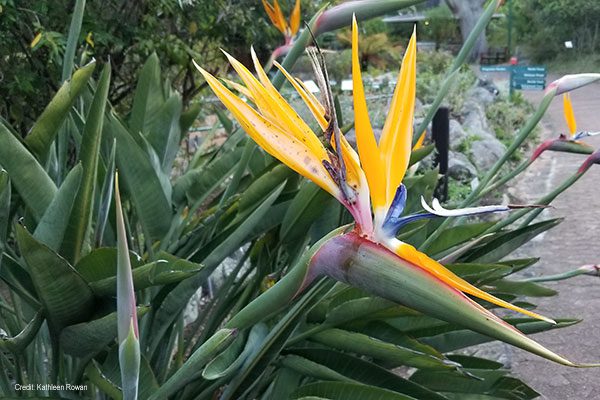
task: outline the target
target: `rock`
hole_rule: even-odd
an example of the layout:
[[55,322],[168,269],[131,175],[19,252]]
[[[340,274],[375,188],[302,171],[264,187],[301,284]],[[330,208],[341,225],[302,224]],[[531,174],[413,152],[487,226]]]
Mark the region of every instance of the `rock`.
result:
[[418,116],[426,114],[425,113],[422,101],[418,98],[415,99],[414,115]]
[[[352,128],[344,135],[347,140],[352,147],[356,150],[357,149],[356,140],[356,133],[354,128]],[[379,142],[379,141],[382,131],[381,129],[373,128],[373,132],[377,142]]]
[[470,159],[472,160],[478,171],[485,171],[494,165],[494,163],[506,152],[506,148],[500,141],[495,138],[486,138],[472,142],[469,152]]
[[490,103],[494,102],[494,95],[490,91],[483,87],[479,86],[472,87],[467,93],[467,97],[472,101],[478,104],[481,104],[485,106],[490,104]]
[[468,136],[467,132],[463,128],[461,124],[455,119],[450,119],[449,124],[449,136],[450,148],[453,150],[457,149],[460,145]]
[[477,170],[475,167],[464,154],[456,152],[451,151],[449,152],[448,169],[448,175],[452,178],[459,181],[464,182],[468,182],[477,176]]
[[464,129],[469,135],[476,136],[483,139],[486,138],[495,138],[495,135],[492,133],[488,123],[484,109],[482,105],[471,100],[464,103],[462,115],[463,117],[463,123],[462,125]]

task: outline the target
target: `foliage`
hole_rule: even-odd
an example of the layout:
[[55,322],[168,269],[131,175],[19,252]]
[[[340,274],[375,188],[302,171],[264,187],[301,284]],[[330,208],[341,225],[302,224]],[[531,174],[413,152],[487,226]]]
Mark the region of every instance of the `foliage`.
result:
[[426,10],[427,19],[425,24],[420,25],[420,35],[426,40],[433,40],[436,44],[436,49],[439,49],[443,44],[454,43],[460,43],[461,38],[458,24],[448,6],[445,4]]
[[[593,0],[580,1],[576,0],[541,0],[527,1],[521,0],[516,2],[514,8],[516,37],[520,38],[526,45],[526,51],[535,61],[546,61],[562,55],[572,58],[582,56],[586,54],[594,54],[600,51],[598,35],[600,31],[600,3]],[[567,49],[564,45],[564,41],[573,41],[574,49]]]
[[[164,76],[182,95],[186,105],[203,86],[197,79],[192,62],[192,58],[213,70],[219,69],[220,49],[225,47],[233,54],[245,52],[249,44],[253,44],[258,54],[266,54],[267,49],[278,42],[278,34],[269,26],[260,2],[253,0],[228,0],[179,2],[175,0],[112,1],[87,0],[85,18],[77,41],[79,50],[74,63],[82,65],[93,57],[102,62],[110,61],[114,76],[109,95],[110,102],[117,107],[123,101],[125,109],[131,102],[136,77],[144,60],[153,53],[157,53]],[[74,1],[58,0],[51,2],[23,2],[12,0],[0,0],[0,33],[3,39],[0,44],[0,72],[0,92],[4,94],[0,100],[0,111],[23,135],[57,90],[61,75],[62,58],[65,51],[69,21],[65,18],[65,12],[71,13]],[[314,12],[319,5],[308,1],[303,7],[304,12]]]
[[[300,293],[280,289],[310,255],[309,247],[348,221],[348,215],[327,194],[278,163],[251,142],[224,114],[220,120],[228,135],[224,144],[195,154],[177,175],[172,172],[179,150],[199,109],[185,106],[181,95],[165,82],[161,57],[150,55],[139,72],[131,103],[116,110],[108,99],[115,72],[108,63],[98,72],[94,62],[79,69],[32,124],[31,134],[21,141],[20,132],[0,120],[0,326],[7,335],[0,340],[0,394],[4,397],[48,396],[45,391],[16,391],[14,383],[88,384],[87,393],[59,393],[68,397],[120,399],[128,371],[120,371],[117,304],[118,270],[131,263],[139,320],[139,399],[162,399],[171,396],[183,399],[318,398],[341,399],[428,399],[479,398],[532,399],[538,394],[497,362],[463,354],[460,350],[492,339],[330,279],[320,281]],[[522,296],[550,296],[556,292],[534,283],[517,282],[513,274],[535,264],[536,259],[512,259],[509,254],[536,236],[560,223],[554,220],[514,227],[468,222],[440,229],[438,220],[405,226],[401,239],[424,248],[464,279],[514,303]],[[437,171],[431,170],[405,180],[410,190],[406,212],[420,211],[420,194],[430,199],[437,180]],[[571,325],[577,321],[563,318],[554,325],[527,318],[505,318],[527,334]],[[114,174],[119,170],[122,202],[113,200]],[[201,295],[200,306],[190,312],[186,305],[204,287],[210,294]],[[56,143],[63,134],[72,145],[66,158]],[[250,308],[261,317],[255,320],[244,318]],[[397,367],[414,368],[400,376]],[[228,326],[244,320],[238,330]]]
[[[439,92],[445,78],[440,74],[449,68],[453,60],[452,54],[445,52],[437,51],[435,52],[424,52],[420,54],[417,77],[417,92],[420,99],[426,104],[433,102]],[[467,66],[463,66],[454,78],[452,87],[445,100],[447,104],[454,113],[460,113],[463,107],[466,92],[472,87],[476,80],[474,72]]]

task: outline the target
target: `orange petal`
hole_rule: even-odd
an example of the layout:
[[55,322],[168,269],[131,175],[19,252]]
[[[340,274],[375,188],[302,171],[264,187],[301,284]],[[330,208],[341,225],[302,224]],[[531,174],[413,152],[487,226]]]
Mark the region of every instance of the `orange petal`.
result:
[[426,132],[424,131],[419,138],[413,147],[413,151],[417,150],[423,146],[423,144],[426,134]]
[[400,257],[422,268],[431,273],[439,279],[451,286],[463,292],[502,307],[551,323],[556,324],[554,320],[514,305],[498,298],[474,286],[456,275],[438,262],[432,259],[425,254],[417,250],[412,246],[408,244],[396,241],[400,243],[395,245],[393,251]]
[[317,121],[322,130],[326,129],[328,124],[324,116],[325,114],[325,110],[321,103],[316,99],[316,97],[309,92],[301,81],[293,77],[276,61],[274,62],[275,67],[278,68],[292,85],[301,97]]
[[352,33],[352,62],[353,94],[355,127],[356,139],[362,168],[365,172],[369,187],[372,205],[375,210],[383,207],[385,203],[385,176],[379,149],[377,145],[369,118],[364,89],[361,75],[358,51],[358,26],[355,18],[353,18]]
[[208,72],[196,65],[215,94],[230,111],[248,135],[252,137],[260,147],[298,173],[310,179],[337,198],[341,198],[340,190],[322,164],[322,160],[318,157],[303,143],[293,136],[288,134],[266,119],[234,94]]
[[291,36],[295,36],[299,29],[300,24],[301,12],[301,4],[300,0],[296,0],[296,2],[293,10],[290,16],[290,24]]
[[565,93],[563,96],[563,100],[564,116],[571,135],[572,136],[577,132],[577,126],[573,109],[569,93]]
[[416,31],[411,38],[405,53],[391,105],[383,130],[379,146],[384,162],[387,167],[386,194],[386,208],[390,205],[408,167],[412,145],[412,136],[416,81]]

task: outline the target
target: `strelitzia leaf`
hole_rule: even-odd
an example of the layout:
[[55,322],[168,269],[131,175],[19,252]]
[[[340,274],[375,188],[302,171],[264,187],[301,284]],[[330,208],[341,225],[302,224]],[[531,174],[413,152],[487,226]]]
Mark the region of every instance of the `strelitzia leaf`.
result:
[[44,315],[42,310],[38,310],[35,314],[33,318],[18,335],[11,338],[4,337],[0,338],[0,348],[5,351],[9,351],[15,353],[21,353],[33,340],[37,334],[44,320]]
[[202,368],[213,358],[231,344],[237,335],[237,330],[233,329],[221,329],[215,333],[212,337],[200,346],[187,360],[184,367],[179,369],[156,391],[148,399],[155,400],[165,398],[193,380],[198,378],[202,372]]
[[17,241],[22,255],[28,266],[30,275],[51,327],[54,332],[58,332],[65,326],[80,322],[88,318],[93,310],[94,299],[92,291],[85,281],[69,263],[45,245],[37,241],[24,227],[17,225],[16,230]]
[[77,164],[68,174],[61,186],[36,227],[33,235],[36,239],[45,244],[54,251],[58,251],[62,243],[68,224],[70,216],[80,185],[83,172],[82,164]]
[[[471,331],[448,325],[449,326],[440,327],[439,330],[447,330],[448,332],[424,336],[427,331],[423,331],[417,336],[422,336],[421,340],[438,349],[443,352],[448,352],[478,344],[486,343],[492,340],[490,337]],[[531,334],[570,326],[579,322],[579,320],[569,319],[556,319],[557,324],[553,325],[545,322],[532,319],[516,319],[505,320],[516,326],[522,333]],[[428,332],[430,333],[434,332],[438,329],[434,328]]]
[[147,152],[134,138],[141,134],[131,133],[126,129],[118,118],[109,114],[108,123],[117,143],[117,166],[128,195],[137,213],[138,218],[146,236],[146,240],[150,243],[160,239],[168,232],[171,222],[172,211],[170,203],[171,199],[166,197],[161,182]]
[[106,106],[111,74],[110,64],[106,64],[102,72],[86,121],[82,137],[82,142],[80,148],[80,156],[83,172],[81,183],[75,203],[69,219],[69,224],[64,238],[61,253],[74,264],[82,255],[85,244],[90,244],[91,236],[92,211],[94,207],[99,156],[101,143],[105,108]]
[[[357,382],[378,387],[407,395],[419,399],[444,400],[444,397],[420,385],[403,378],[378,365],[356,356],[325,348],[300,348],[291,350],[292,353],[319,364],[343,376],[346,381]],[[315,376],[314,371],[306,371],[307,375],[322,379],[325,377]]]
[[365,385],[356,383],[336,382],[321,382],[317,383],[313,383],[303,386],[294,392],[292,399],[309,398],[323,398],[333,400],[415,400],[412,397],[374,386]]
[[310,336],[310,340],[341,350],[355,353],[368,355],[377,359],[384,360],[394,364],[398,366],[405,365],[423,369],[454,369],[458,366],[455,363],[413,350],[379,340],[373,338],[363,334],[337,329],[329,329]]
[[562,219],[553,219],[544,221],[521,228],[505,233],[500,234],[488,243],[472,251],[469,255],[465,257],[465,261],[473,261],[482,263],[491,262],[495,262],[508,255],[536,236],[550,229],[562,222]]
[[[65,353],[82,358],[92,356],[107,348],[117,338],[117,313],[113,312],[100,318],[99,318],[77,324],[71,325],[63,329],[60,334],[60,342],[61,348]],[[137,307],[137,315],[142,316],[149,311],[149,307]]]
[[164,97],[161,86],[160,67],[160,63],[156,53],[152,53],[143,66],[142,71],[139,77],[135,92],[129,126],[132,131],[136,133],[146,133],[147,124],[151,117],[155,116],[164,101]]
[[0,147],[0,165],[6,170],[12,181],[12,183],[25,204],[31,212],[36,221],[40,219],[56,194],[57,189],[54,183],[41,165],[12,132],[0,121],[0,141],[2,144]]
[[4,169],[0,169],[0,263],[2,258],[2,253],[4,249],[5,244],[8,231],[10,215],[11,186],[10,181],[8,174]]
[[507,324],[451,286],[443,284],[423,269],[398,257],[380,246],[351,233],[331,238],[325,243],[321,243],[321,247],[313,261],[313,269],[310,276],[325,274],[335,279],[360,288],[371,293],[407,306],[430,316],[463,326],[474,331],[506,342],[563,365],[578,367],[600,366],[600,364],[575,364],[550,351]]
[[124,400],[136,400],[138,393],[140,362],[140,349],[135,294],[127,240],[127,236],[122,209],[119,189],[118,174],[115,175],[115,199],[117,242],[117,266],[116,283],[117,305],[117,325],[119,348],[119,364],[121,372],[122,391]]
[[48,152],[62,124],[69,113],[75,101],[87,84],[96,66],[96,62],[93,61],[75,72],[70,80],[63,83],[61,87],[38,119],[25,139],[26,145],[42,164],[48,159]]

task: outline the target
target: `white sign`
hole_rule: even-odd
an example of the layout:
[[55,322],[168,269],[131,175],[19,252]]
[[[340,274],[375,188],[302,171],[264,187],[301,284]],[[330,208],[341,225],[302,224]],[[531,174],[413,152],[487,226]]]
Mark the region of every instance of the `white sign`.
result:
[[572,41],[565,41],[564,44],[566,48],[570,49],[574,47]]
[[341,90],[344,91],[352,91],[353,89],[353,81],[351,80],[342,80],[341,85]]
[[320,90],[316,83],[312,80],[306,80],[308,81],[304,81],[304,84],[308,90],[312,93],[316,93],[320,92]]

